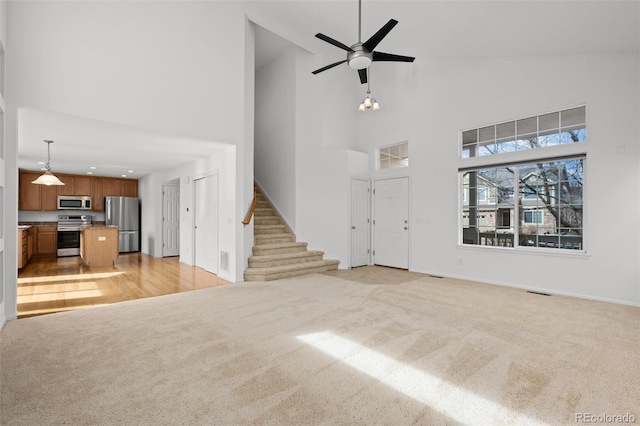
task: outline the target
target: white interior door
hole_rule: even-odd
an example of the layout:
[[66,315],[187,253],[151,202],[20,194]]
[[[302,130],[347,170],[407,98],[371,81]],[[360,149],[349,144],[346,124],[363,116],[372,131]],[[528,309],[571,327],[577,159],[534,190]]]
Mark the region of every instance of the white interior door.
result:
[[351,184],[351,208],[350,255],[351,259],[350,266],[353,267],[368,265],[370,257],[370,184],[368,180],[352,179]]
[[163,209],[162,253],[163,257],[179,255],[179,241],[180,235],[179,230],[180,194],[178,185],[163,185],[163,195],[162,199]]
[[374,216],[373,220],[374,238],[374,264],[399,268],[408,269],[409,247],[408,233],[409,221],[409,192],[408,177],[381,180],[374,181]]
[[215,274],[219,273],[218,272],[218,179],[217,175],[212,175],[194,181],[195,189],[194,217],[195,265]]

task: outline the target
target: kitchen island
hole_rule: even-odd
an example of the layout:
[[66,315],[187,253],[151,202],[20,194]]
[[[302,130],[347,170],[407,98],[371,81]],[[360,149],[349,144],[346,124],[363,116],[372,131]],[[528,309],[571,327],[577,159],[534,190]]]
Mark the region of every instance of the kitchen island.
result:
[[118,245],[118,226],[88,226],[82,228],[80,235],[80,255],[83,262],[89,266],[93,267],[102,266],[109,266],[113,265],[119,254]]

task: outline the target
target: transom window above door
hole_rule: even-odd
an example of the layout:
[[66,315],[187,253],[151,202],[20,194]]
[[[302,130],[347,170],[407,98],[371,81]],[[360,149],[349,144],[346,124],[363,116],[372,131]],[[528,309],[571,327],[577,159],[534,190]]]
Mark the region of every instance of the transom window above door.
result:
[[409,167],[409,151],[408,142],[403,142],[378,149],[378,170],[392,169],[405,167]]

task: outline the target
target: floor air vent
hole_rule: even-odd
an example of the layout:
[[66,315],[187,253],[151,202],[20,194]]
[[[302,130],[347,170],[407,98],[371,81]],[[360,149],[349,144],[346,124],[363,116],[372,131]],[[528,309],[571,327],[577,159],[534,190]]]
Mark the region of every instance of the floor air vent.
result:
[[547,296],[551,296],[551,294],[546,293],[542,292],[532,291],[527,291],[527,293],[535,294],[538,295]]

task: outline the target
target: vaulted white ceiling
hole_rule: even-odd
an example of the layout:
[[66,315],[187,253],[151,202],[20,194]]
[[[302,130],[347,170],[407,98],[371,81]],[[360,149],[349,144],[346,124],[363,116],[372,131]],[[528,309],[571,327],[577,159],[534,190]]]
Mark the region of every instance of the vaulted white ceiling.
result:
[[[362,41],[366,40],[392,17],[400,22],[380,44],[376,50],[416,57],[417,62],[439,57],[476,57],[527,56],[640,51],[640,20],[637,1],[516,1],[392,1],[364,0],[362,6]],[[40,167],[35,163],[46,159],[46,147],[42,139],[58,141],[51,146],[53,171],[84,174],[93,165],[98,175],[139,177],[152,171],[174,169],[227,146],[219,143],[158,133],[105,122],[27,108],[19,110],[19,167],[33,169]],[[317,67],[346,58],[345,52],[314,37],[318,31],[350,46],[357,41],[358,5],[357,0],[321,1],[246,1],[247,16],[259,24],[266,23],[269,31],[256,27],[256,69],[273,59],[291,42],[319,55]]]

